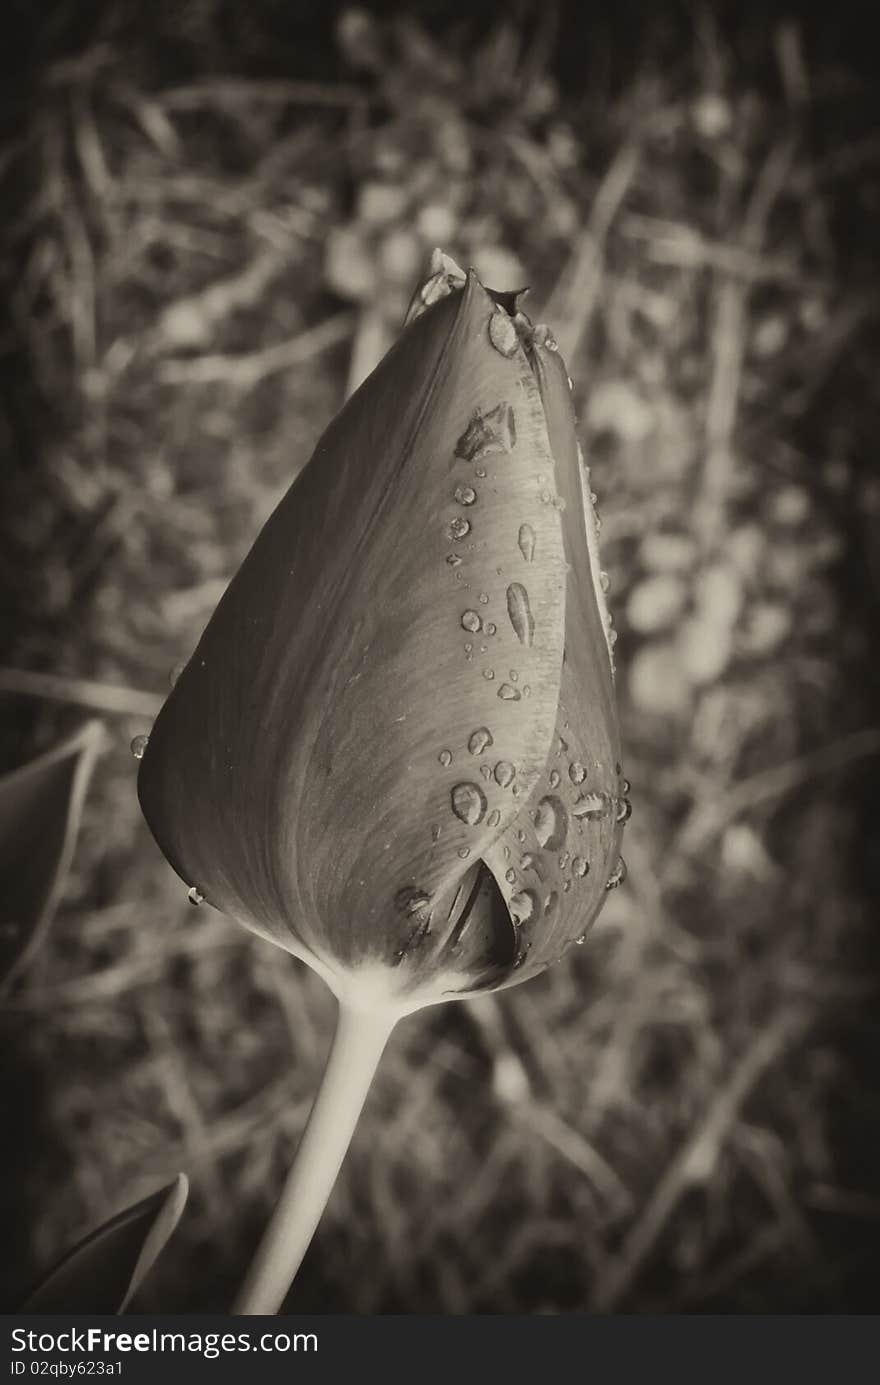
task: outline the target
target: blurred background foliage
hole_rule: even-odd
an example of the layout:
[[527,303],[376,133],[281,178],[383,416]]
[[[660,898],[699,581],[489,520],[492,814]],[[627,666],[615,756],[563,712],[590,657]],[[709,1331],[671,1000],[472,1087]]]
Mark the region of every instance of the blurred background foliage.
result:
[[4,1302],[84,1231],[186,1169],[193,1194],[178,1233],[137,1302],[142,1309],[223,1309],[271,1207],[307,1112],[331,1031],[332,1001],[317,978],[209,909],[193,910],[139,818],[128,742],[148,724],[236,567],[333,413],[393,337],[431,248],[438,243],[498,289],[531,284],[530,313],[552,324],[574,379],[581,437],[599,499],[618,641],[618,678],[634,810],[624,849],[631,870],[584,947],[558,969],[496,1000],[433,1009],[401,1025],[381,1069],[344,1172],[289,1303],[302,1312],[818,1311],[876,1309],[880,1186],[875,935],[880,863],[877,844],[878,360],[880,154],[874,45],[844,5],[821,17],[764,5],[487,3],[360,7],[326,4],[11,0],[4,63],[0,328],[3,469],[0,770],[44,749],[97,711],[113,741],[97,768],[72,873],[50,939],[7,998],[3,1022]]

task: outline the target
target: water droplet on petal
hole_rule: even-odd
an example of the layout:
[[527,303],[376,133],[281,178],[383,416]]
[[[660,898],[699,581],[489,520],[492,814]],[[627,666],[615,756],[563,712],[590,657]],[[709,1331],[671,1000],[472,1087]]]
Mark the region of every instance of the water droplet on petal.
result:
[[493,313],[489,321],[489,339],[494,348],[507,358],[513,357],[516,353],[518,346],[518,336],[512,320],[506,311],[502,308],[498,308]]
[[194,885],[188,889],[187,898],[190,905],[197,907],[204,902],[204,896]]
[[481,821],[487,809],[487,802],[486,797],[481,788],[476,784],[467,782],[456,785],[452,790],[451,799],[453,812],[462,821],[471,826],[475,825]]
[[447,536],[454,541],[461,541],[470,531],[471,527],[470,522],[462,517],[456,516],[449,524],[447,528]]
[[534,824],[536,838],[540,847],[558,851],[564,842],[567,834],[567,816],[562,802],[554,796],[546,796],[540,800],[536,811]]
[[130,751],[133,757],[137,760],[142,759],[149,742],[149,735],[138,735],[133,738],[130,744]]
[[497,695],[501,700],[510,701],[518,701],[521,697],[519,690],[507,683],[503,683],[500,687]]
[[507,589],[507,603],[508,613],[513,629],[521,643],[527,646],[532,644],[534,632],[534,621],[526,588],[521,583],[512,583]]
[[409,915],[415,915],[425,911],[430,904],[431,895],[421,887],[407,886],[399,890],[395,896],[395,907],[400,911]]
[[568,865],[570,857],[570,853],[568,851],[563,851],[560,855],[558,861],[560,869],[564,870]]
[[489,595],[485,592],[481,592],[478,598],[481,604],[488,604],[489,600]]
[[439,840],[441,834],[441,830],[439,824],[434,824],[431,829],[431,833],[432,839],[435,842]]
[[602,816],[606,810],[606,801],[604,795],[592,792],[580,796],[570,811],[575,819],[594,818]]
[[544,906],[544,913],[547,914],[554,910],[558,901],[558,896],[555,891],[551,891],[546,898]]
[[486,764],[483,764],[480,769],[481,776],[487,781],[492,778],[492,770],[490,766]]
[[457,567],[461,565],[462,561],[461,557],[456,554],[449,554],[446,558],[446,563],[453,567]]
[[580,761],[573,761],[569,768],[569,775],[572,782],[577,785],[581,784],[585,780],[587,772],[585,767]]
[[468,609],[461,615],[461,627],[471,633],[477,633],[482,627],[482,621],[478,613],[472,610]]
[[462,859],[466,859],[470,854],[470,849],[466,847],[458,849],[457,855]]
[[579,878],[584,878],[588,873],[590,868],[588,863],[583,857],[575,856],[572,861],[572,871],[575,876]]
[[623,778],[621,784],[621,790],[623,795],[625,796],[629,794],[631,790],[631,785],[627,778]]
[[531,525],[524,523],[519,528],[517,543],[525,561],[529,563],[533,562],[536,540],[535,532]]
[[494,772],[494,778],[501,788],[509,787],[515,777],[515,769],[513,765],[506,761],[500,761],[495,765]]
[[495,635],[497,631],[497,628],[495,624],[490,622],[486,626],[486,633],[491,636]]
[[606,594],[610,588],[610,578],[608,573],[604,571],[600,571],[599,578],[601,590]]
[[625,797],[617,800],[615,819],[617,823],[624,824],[629,821],[632,811],[632,806],[630,801]]
[[488,816],[486,820],[487,826],[494,828],[500,824],[501,816],[499,810],[495,809]]
[[574,940],[577,946],[582,946],[586,943],[586,933],[583,933]]
[[438,756],[439,763],[444,767],[448,767],[451,763],[453,758],[451,750],[446,749],[442,749]]
[[480,727],[471,733],[468,742],[468,749],[472,755],[480,755],[486,749],[493,744],[493,738],[491,733],[487,727]]
[[527,684],[522,687],[522,696],[525,698],[529,698],[531,694],[531,686]]
[[476,492],[472,487],[465,485],[458,485],[454,492],[454,497],[457,502],[462,505],[467,506],[474,504],[477,498]]
[[493,681],[495,677],[494,670],[490,669],[483,670],[483,677],[488,681]]
[[550,786],[553,788],[557,788],[560,783],[560,776],[558,771],[554,769],[550,774],[549,779]]
[[509,908],[514,921],[519,924],[527,923],[534,915],[537,909],[537,896],[533,890],[524,890],[511,897],[509,904]]
[[627,877],[627,868],[623,857],[620,857],[606,884],[606,890],[610,890],[615,888],[624,883]]

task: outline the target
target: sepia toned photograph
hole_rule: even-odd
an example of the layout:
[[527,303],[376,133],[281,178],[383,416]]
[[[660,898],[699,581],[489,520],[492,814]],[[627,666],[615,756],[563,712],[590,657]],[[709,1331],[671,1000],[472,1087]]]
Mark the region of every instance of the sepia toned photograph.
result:
[[310,0],[9,0],[0,106],[0,1309],[5,1314],[439,1317],[873,1315],[880,1309],[880,1040],[878,998],[880,631],[880,81],[867,21],[847,6],[486,0],[356,4]]

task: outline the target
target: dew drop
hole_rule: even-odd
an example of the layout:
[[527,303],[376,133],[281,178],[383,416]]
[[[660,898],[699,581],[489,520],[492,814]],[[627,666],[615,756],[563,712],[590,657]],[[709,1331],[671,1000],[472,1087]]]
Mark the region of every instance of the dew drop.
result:
[[505,876],[506,881],[511,884],[515,883],[516,878],[516,874],[515,869],[511,868],[506,871]]
[[438,756],[438,761],[443,767],[447,767],[451,764],[453,757],[452,752],[447,749],[442,749]]
[[485,479],[487,474],[485,468],[478,466],[475,469],[475,475],[481,479]]
[[541,847],[556,851],[563,845],[567,834],[567,816],[562,802],[556,796],[546,796],[539,801],[534,822],[536,839]]
[[485,669],[483,672],[483,677],[488,681],[493,681],[495,677],[494,670],[490,669]]
[[622,884],[626,879],[628,874],[626,865],[622,856],[621,856],[606,883],[605,890],[611,890]]
[[468,782],[458,784],[452,789],[451,798],[453,812],[462,821],[469,825],[473,826],[480,822],[486,812],[487,806],[486,796],[478,785]]
[[560,776],[558,771],[554,769],[550,774],[549,779],[550,786],[553,788],[557,788],[560,783]]
[[515,768],[510,762],[504,761],[499,761],[494,768],[494,778],[501,788],[507,788],[513,781],[515,777]]
[[481,592],[478,599],[481,604],[488,604],[489,600],[488,594],[484,592]]
[[488,816],[486,820],[487,826],[494,828],[500,824],[501,816],[499,810],[495,809]]
[[585,767],[580,761],[574,761],[570,764],[569,771],[569,775],[572,782],[577,785],[581,784],[585,780],[587,772]]
[[204,902],[204,895],[200,892],[196,886],[191,886],[187,893],[187,898],[190,905],[197,907]]
[[519,924],[527,923],[534,915],[537,909],[537,896],[533,890],[524,890],[511,897],[509,904],[509,908],[514,921]]
[[452,567],[457,567],[461,565],[462,561],[461,557],[456,554],[449,554],[446,558],[446,563]]
[[429,906],[431,897],[429,893],[421,887],[407,886],[399,890],[395,896],[395,907],[400,911],[409,915],[415,915],[421,913]]
[[548,895],[545,901],[544,910],[545,915],[550,913],[555,909],[558,902],[558,896],[555,891],[551,891]]
[[483,764],[480,769],[481,776],[487,781],[492,778],[492,770],[490,766],[486,764]]
[[583,933],[574,940],[576,945],[581,946],[585,945],[587,933]]
[[567,868],[570,858],[570,853],[567,851],[563,851],[559,857],[559,867],[563,870]]
[[447,536],[454,541],[459,541],[466,537],[471,528],[470,522],[462,517],[456,516],[449,524],[447,528]]
[[588,873],[590,868],[588,863],[583,857],[575,856],[572,861],[572,872],[578,878],[584,878]]
[[518,671],[511,669],[509,672],[510,681],[514,683],[518,681]]
[[610,578],[608,573],[604,571],[600,571],[599,578],[600,586],[603,593],[607,593],[610,588]]
[[473,755],[480,755],[486,749],[493,744],[493,738],[491,733],[487,727],[480,727],[471,733],[468,742],[468,750]]
[[470,849],[466,847],[462,847],[464,848],[459,848],[457,853],[460,859],[466,859],[470,854]]
[[130,744],[130,752],[137,761],[142,759],[149,743],[149,735],[142,734],[134,737]]
[[500,687],[497,695],[501,700],[510,701],[518,701],[521,697],[519,690],[507,683],[503,683]]
[[461,616],[461,626],[467,631],[474,634],[482,629],[482,621],[478,613],[468,608]]
[[520,642],[527,646],[532,644],[534,632],[534,622],[526,589],[521,583],[511,583],[507,589],[507,608],[511,624]]
[[440,839],[441,831],[440,827],[438,824],[434,824],[431,829],[431,833],[432,841],[436,842]]
[[571,880],[566,880],[563,885],[563,892],[568,893],[571,888]]
[[523,829],[519,829],[517,832],[517,839],[521,844],[525,843],[526,839],[526,835]]
[[510,358],[515,355],[518,347],[518,336],[512,320],[508,314],[503,308],[498,308],[492,315],[489,321],[489,338],[493,347],[506,358]]
[[594,818],[602,816],[606,810],[605,797],[601,794],[592,792],[580,796],[571,810],[573,817],[577,819]]
[[629,780],[623,777],[621,784],[621,790],[623,795],[625,796],[629,794],[631,790],[631,785]]
[[525,562],[532,563],[534,556],[536,539],[535,532],[531,525],[524,523],[519,528],[517,543]]
[[629,799],[624,797],[617,800],[615,819],[617,823],[624,824],[628,822],[631,816],[632,810],[632,806]]
[[522,687],[522,696],[525,698],[529,698],[531,695],[531,686],[527,684]]
[[454,497],[457,502],[464,506],[469,506],[475,503],[477,498],[477,494],[473,487],[465,485],[458,485],[454,492]]
[[497,628],[495,624],[490,622],[486,626],[486,633],[491,636],[495,635],[497,631]]

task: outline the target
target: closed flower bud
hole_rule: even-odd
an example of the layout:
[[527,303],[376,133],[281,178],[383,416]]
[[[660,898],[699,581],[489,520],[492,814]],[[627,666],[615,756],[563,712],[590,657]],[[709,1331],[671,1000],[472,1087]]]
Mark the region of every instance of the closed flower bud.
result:
[[141,762],[138,793],[149,825],[173,868],[209,902],[313,965],[347,1008],[398,1015],[454,996],[511,984],[542,970],[584,933],[614,881],[625,815],[609,636],[588,482],[580,459],[567,373],[548,330],[532,327],[512,294],[493,293],[438,254],[410,321],[389,353],[336,417],[245,558],[157,719]]

